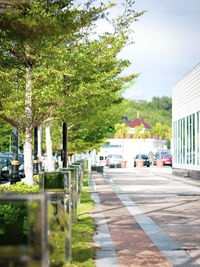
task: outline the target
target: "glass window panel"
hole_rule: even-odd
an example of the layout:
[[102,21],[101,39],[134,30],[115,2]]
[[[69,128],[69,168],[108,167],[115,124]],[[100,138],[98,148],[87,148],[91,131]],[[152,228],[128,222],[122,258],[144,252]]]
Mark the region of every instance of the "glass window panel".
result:
[[177,163],[177,141],[176,126],[177,122],[174,122],[173,125],[173,150],[174,158],[174,162]]
[[68,195],[60,192],[56,193],[50,193],[49,191],[48,196],[48,237],[49,259],[49,266],[63,266],[65,262],[70,260],[71,255],[70,236],[70,217],[68,212],[68,208],[70,204]]
[[46,266],[47,261],[46,257],[45,238],[41,238],[45,236],[45,223],[44,208],[45,200],[44,195],[37,194],[31,195],[1,194],[0,197],[0,260],[0,266],[18,266],[22,267],[33,266],[38,267],[42,266]]
[[180,163],[180,119],[178,122],[178,163]]
[[185,164],[185,117],[183,120],[183,164]]
[[182,156],[183,150],[182,148],[183,140],[182,141],[183,136],[182,131],[183,133],[182,124],[182,118],[180,121],[180,133],[181,131],[180,138],[180,162],[182,165],[182,160],[183,154]]
[[192,162],[194,166],[195,164],[195,150],[196,152],[195,147],[195,114],[193,114],[192,116],[193,118],[192,129],[193,133],[192,136],[193,150],[192,148],[193,154],[193,162]]
[[192,117],[190,114],[190,122],[189,126],[190,136],[190,154],[189,152],[190,156],[190,161],[189,162],[191,165],[192,161]]
[[189,156],[190,150],[190,133],[189,128],[190,122],[190,118],[188,115],[187,120],[187,164],[189,164],[190,154]]

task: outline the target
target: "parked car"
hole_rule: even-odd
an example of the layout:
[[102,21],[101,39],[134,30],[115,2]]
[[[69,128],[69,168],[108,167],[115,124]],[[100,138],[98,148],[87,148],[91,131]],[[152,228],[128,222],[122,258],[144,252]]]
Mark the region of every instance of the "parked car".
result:
[[9,156],[7,155],[5,155],[1,154],[0,157],[0,172],[1,180],[7,180],[8,182],[9,178],[11,171],[11,160]]
[[154,161],[154,165],[156,165],[156,160],[164,158],[163,157],[163,156],[168,154],[166,151],[162,152],[164,151],[160,152],[156,152],[155,154]]
[[162,156],[163,164],[166,165],[172,166],[172,155],[170,154],[166,154]]
[[[24,170],[24,154],[20,152],[18,153],[19,167],[19,175],[22,179],[23,178],[25,177]],[[13,158],[13,152],[7,151],[3,153],[5,155],[9,157],[9,158],[11,162]]]
[[110,155],[107,157],[106,164],[108,166],[111,168],[121,168],[122,155],[114,154],[112,155]]
[[142,159],[144,163],[144,166],[150,167],[150,164],[151,162],[149,158],[146,154],[140,154],[136,155],[136,157],[134,159],[134,167],[136,167],[136,161],[140,159]]

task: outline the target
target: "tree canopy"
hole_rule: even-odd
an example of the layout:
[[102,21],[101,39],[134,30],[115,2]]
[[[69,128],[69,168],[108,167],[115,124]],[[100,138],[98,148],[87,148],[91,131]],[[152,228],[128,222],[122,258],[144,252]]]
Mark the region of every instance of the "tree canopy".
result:
[[73,0],[66,0],[62,1],[56,0],[42,1],[21,0],[17,1],[0,1],[0,8],[0,89],[0,118],[24,132],[25,171],[31,180],[32,172],[32,147],[33,129],[43,123],[46,119],[59,122],[66,121],[70,127],[71,139],[79,151],[94,147],[94,143],[100,143],[107,134],[107,129],[114,125],[114,119],[119,120],[119,112],[115,114],[116,106],[121,105],[122,99],[119,93],[125,83],[129,82],[137,76],[133,74],[123,78],[118,75],[131,63],[127,60],[121,60],[117,57],[122,48],[129,43],[130,26],[142,13],[135,12],[132,0],[124,0],[125,6],[124,13],[112,21],[114,31],[110,33],[105,33],[93,40],[90,37],[90,26],[98,19],[105,16],[105,11],[114,5],[105,6],[104,4],[92,5],[92,1],[86,1],[85,5],[75,6]]

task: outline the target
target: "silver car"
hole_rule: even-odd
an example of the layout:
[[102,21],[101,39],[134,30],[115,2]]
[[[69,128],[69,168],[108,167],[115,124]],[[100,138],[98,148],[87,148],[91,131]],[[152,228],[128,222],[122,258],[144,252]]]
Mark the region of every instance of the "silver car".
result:
[[112,154],[114,155],[109,155],[108,158],[108,166],[111,168],[121,168],[122,155]]

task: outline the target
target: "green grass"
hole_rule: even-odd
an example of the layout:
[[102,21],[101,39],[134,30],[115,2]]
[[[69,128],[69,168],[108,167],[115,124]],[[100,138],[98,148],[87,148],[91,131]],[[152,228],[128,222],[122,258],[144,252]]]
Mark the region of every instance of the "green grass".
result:
[[83,186],[88,186],[88,171],[85,170],[83,180]]
[[[78,218],[77,222],[73,222],[72,225],[72,259],[71,264],[65,264],[65,267],[76,267],[74,266],[81,267],[95,267],[94,261],[95,253],[95,248],[92,243],[92,236],[94,235],[95,227],[95,223],[93,219],[91,217],[90,213],[94,205],[94,201],[90,199],[90,195],[87,188],[83,188],[82,190],[80,203],[78,206]],[[84,176],[84,180],[83,182],[84,186],[87,186],[88,175],[87,171]]]

